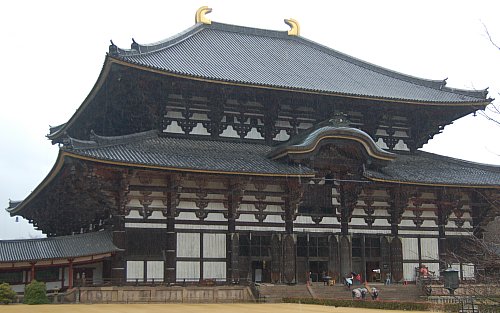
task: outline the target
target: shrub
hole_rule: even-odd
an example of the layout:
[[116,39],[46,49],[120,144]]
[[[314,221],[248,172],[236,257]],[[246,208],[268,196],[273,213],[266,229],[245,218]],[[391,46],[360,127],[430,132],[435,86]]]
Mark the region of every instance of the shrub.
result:
[[395,310],[418,311],[427,311],[431,310],[431,303],[417,302],[405,302],[373,301],[356,301],[344,299],[322,299],[300,298],[284,298],[282,302],[289,303],[316,304],[321,305],[341,307],[351,307],[366,308],[388,310]]
[[24,295],[24,301],[22,301],[26,304],[45,304],[49,303],[48,296],[47,298],[45,284],[42,282],[38,282],[34,279],[30,284],[26,286],[25,292]]
[[1,283],[0,286],[0,303],[4,304],[8,304],[13,302],[16,296],[16,292],[15,291],[11,289],[10,285],[7,283]]

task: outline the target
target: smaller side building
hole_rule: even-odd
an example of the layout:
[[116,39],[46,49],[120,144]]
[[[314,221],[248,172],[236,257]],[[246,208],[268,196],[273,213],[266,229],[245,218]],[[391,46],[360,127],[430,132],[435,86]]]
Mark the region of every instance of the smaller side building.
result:
[[48,290],[62,290],[89,284],[104,284],[104,277],[110,277],[105,273],[110,271],[110,257],[119,250],[113,243],[111,232],[105,231],[66,236],[36,239],[8,240],[0,241],[0,282],[8,282],[16,292],[24,292],[25,286],[34,280],[45,282]]

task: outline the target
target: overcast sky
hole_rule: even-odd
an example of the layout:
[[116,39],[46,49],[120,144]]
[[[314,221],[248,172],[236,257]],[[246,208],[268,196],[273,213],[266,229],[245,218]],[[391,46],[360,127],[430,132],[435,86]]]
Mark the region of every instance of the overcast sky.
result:
[[[293,1],[218,1],[214,0],[194,1],[125,1],[29,1],[0,1],[0,72],[0,132],[2,147],[0,154],[0,239],[25,238],[41,236],[24,220],[17,222],[4,211],[9,199],[22,200],[36,187],[49,172],[56,159],[58,149],[45,138],[50,125],[54,126],[66,122],[80,105],[91,89],[101,71],[110,38],[120,47],[129,48],[132,38],[141,43],[152,43],[169,37],[193,25],[195,10],[202,5],[212,6],[213,12],[207,16],[217,22],[284,31],[288,29],[282,19],[292,17],[300,22],[301,36],[361,59],[400,72],[427,79],[447,79],[449,87],[472,89],[490,88],[490,97],[500,98],[500,52],[490,44],[484,30],[483,23],[487,25],[493,38],[500,44],[500,1]],[[500,127],[480,117],[469,116],[457,121],[423,148],[428,151],[483,163],[500,164]]]

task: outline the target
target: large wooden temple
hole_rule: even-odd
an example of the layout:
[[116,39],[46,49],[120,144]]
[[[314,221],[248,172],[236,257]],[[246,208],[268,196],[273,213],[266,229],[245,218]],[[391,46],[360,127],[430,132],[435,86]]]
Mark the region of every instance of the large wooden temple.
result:
[[[72,286],[79,274],[93,277],[93,282],[174,282],[209,280],[232,283],[247,281],[282,283],[305,283],[310,271],[313,281],[325,273],[338,279],[353,271],[370,281],[384,280],[390,274],[392,281],[415,280],[415,268],[423,264],[435,272],[452,263],[464,280],[474,276],[474,264],[453,263],[448,254],[467,236],[481,236],[482,229],[498,212],[500,193],[500,167],[459,160],[417,150],[454,120],[486,107],[491,101],[486,92],[448,88],[445,81],[420,79],[370,64],[301,37],[297,21],[288,19],[289,31],[273,31],[211,22],[205,15],[209,9],[200,9],[194,26],[169,39],[148,45],[133,41],[130,49],[118,48],[112,41],[101,72],[93,89],[66,124],[51,128],[48,138],[59,147],[59,155],[51,172],[25,200],[9,205],[9,214],[23,216],[49,237],[41,240],[0,242],[0,280],[23,284],[49,270],[56,287]],[[50,253],[44,255],[31,249],[42,243]]]

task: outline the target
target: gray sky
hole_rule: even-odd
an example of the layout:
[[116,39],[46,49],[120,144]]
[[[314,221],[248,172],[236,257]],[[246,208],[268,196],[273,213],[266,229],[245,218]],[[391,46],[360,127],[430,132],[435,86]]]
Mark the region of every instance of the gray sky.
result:
[[[0,107],[0,137],[3,147],[0,152],[0,239],[40,237],[26,221],[17,222],[4,211],[9,199],[23,200],[47,175],[55,161],[58,149],[45,138],[49,127],[66,122],[80,105],[96,81],[104,61],[110,38],[120,47],[129,48],[132,38],[141,43],[152,43],[171,36],[193,25],[195,9],[203,5],[212,6],[213,12],[207,16],[217,22],[285,31],[289,28],[282,22],[284,18],[294,18],[300,22],[301,36],[361,59],[400,72],[427,79],[448,79],[448,87],[475,89],[490,87],[490,97],[500,98],[500,53],[488,41],[482,23],[488,26],[491,35],[500,44],[500,1],[293,1],[238,1],[194,0],[174,1],[92,1],[17,0],[0,2],[0,37],[3,43],[0,52]],[[478,162],[500,164],[500,127],[480,117],[469,116],[457,121],[425,146],[423,150]]]

